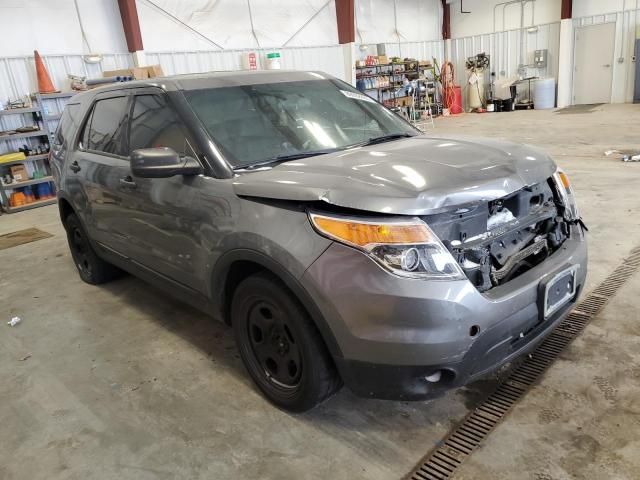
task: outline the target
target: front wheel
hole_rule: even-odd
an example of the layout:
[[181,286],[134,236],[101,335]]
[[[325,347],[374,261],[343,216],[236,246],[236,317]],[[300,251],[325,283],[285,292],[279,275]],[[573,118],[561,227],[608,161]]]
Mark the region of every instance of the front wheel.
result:
[[237,344],[243,361],[253,380],[268,399],[279,407],[292,412],[302,412],[312,408],[336,392],[342,385],[328,352],[314,324],[300,303],[278,279],[266,273],[258,273],[247,278],[237,288],[232,299],[231,318]]

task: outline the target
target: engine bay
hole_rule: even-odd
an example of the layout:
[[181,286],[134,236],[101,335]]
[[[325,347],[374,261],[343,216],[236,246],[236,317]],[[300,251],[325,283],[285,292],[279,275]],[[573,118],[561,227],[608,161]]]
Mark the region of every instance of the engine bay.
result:
[[449,250],[469,279],[479,291],[483,292],[507,282],[544,261],[550,255],[559,248],[570,235],[570,225],[565,221],[551,180],[524,188],[510,195],[493,201],[476,204],[429,216],[424,219]]

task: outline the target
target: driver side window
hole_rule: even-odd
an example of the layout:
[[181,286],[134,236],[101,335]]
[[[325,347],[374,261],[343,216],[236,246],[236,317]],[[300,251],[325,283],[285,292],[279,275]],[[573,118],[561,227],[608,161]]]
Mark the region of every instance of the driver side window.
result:
[[179,117],[170,106],[164,96],[155,94],[135,95],[133,110],[130,123],[129,154],[135,149],[165,147],[171,148],[182,156],[186,155],[197,158],[193,143]]

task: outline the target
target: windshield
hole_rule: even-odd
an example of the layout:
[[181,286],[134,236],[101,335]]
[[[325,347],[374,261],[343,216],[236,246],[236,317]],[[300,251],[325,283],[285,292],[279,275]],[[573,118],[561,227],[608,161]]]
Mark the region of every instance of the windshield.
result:
[[290,156],[331,152],[367,142],[378,137],[412,135],[420,132],[395,114],[343,82],[330,79],[249,85],[184,91],[186,98],[229,163],[236,169],[273,160],[285,160]]

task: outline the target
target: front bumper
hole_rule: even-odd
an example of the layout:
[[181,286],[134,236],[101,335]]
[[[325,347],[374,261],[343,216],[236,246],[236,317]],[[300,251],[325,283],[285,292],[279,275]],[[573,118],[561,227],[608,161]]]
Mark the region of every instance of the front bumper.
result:
[[[481,294],[468,280],[450,281],[428,281],[396,277],[384,271],[368,256],[335,242],[307,271],[301,280],[330,326],[342,355],[334,358],[345,384],[358,395],[386,399],[423,399],[437,396],[446,390],[458,387],[487,374],[532,349],[566,316],[577,300],[586,277],[587,249],[580,226],[574,225],[570,239],[546,261],[503,285]],[[562,270],[572,266],[578,266],[576,281],[578,288],[572,300],[549,318],[543,320],[540,310],[540,285]],[[437,371],[442,371],[441,380],[432,384],[424,378]]]

